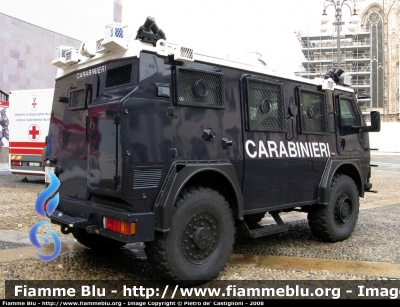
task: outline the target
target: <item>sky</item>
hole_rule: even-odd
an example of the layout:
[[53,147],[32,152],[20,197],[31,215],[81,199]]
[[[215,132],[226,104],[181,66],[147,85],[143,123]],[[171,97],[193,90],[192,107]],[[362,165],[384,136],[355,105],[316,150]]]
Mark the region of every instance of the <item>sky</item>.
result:
[[136,30],[145,21],[147,16],[154,17],[158,26],[165,32],[168,41],[191,47],[195,50],[210,50],[231,55],[254,51],[260,53],[270,69],[282,72],[289,72],[298,71],[298,65],[303,58],[300,48],[300,44],[296,37],[296,32],[312,27],[318,31],[324,3],[323,0],[218,0],[186,1],[181,0],[167,1],[148,1],[138,6],[136,1],[124,0],[123,5],[122,22],[131,26]]
[[[249,52],[257,52],[262,55],[269,68],[281,72],[289,72],[298,71],[298,67],[303,57],[300,48],[300,44],[296,37],[298,31],[307,31],[311,34],[319,34],[320,20],[325,0],[203,0],[199,1],[179,0],[149,0],[145,1],[131,0],[122,0],[123,9],[122,14],[122,23],[129,25],[134,36],[139,27],[145,22],[147,16],[154,17],[159,28],[164,31],[169,42],[192,48],[201,51],[208,50],[222,54],[235,56]],[[27,21],[31,23],[80,40],[98,39],[104,36],[104,27],[112,21],[113,0],[0,0],[0,12]],[[333,19],[334,11],[331,7],[327,14]],[[350,10],[343,10],[344,14],[350,14]]]

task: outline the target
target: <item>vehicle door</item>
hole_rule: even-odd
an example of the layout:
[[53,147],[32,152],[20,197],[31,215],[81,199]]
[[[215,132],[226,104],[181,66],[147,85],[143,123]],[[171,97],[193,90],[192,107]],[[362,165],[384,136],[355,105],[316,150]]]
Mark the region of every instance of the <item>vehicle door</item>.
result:
[[333,105],[331,99],[332,92],[323,90],[317,86],[302,84],[296,86],[296,102],[299,108],[298,117],[297,134],[295,138],[297,153],[297,158],[292,160],[290,184],[291,188],[290,193],[292,202],[296,202],[300,205],[318,201],[319,186],[325,170],[328,160],[334,155],[333,151],[335,146],[335,136],[333,128]]
[[59,176],[62,183],[60,190],[64,195],[82,198],[86,197],[87,191],[86,181],[88,144],[87,143],[87,120],[88,108],[97,95],[99,83],[99,79],[97,75],[93,75],[82,77],[78,74],[70,75],[57,81],[54,95],[55,99],[53,105],[48,138],[48,154],[49,158],[56,157],[58,161],[58,165],[62,167],[63,173]]
[[283,204],[287,201],[286,192],[290,163],[288,158],[286,134],[285,109],[284,104],[284,87],[282,83],[273,81],[244,76],[242,80],[243,119],[244,125],[244,147],[245,157],[243,181],[244,209],[249,210]]
[[334,94],[335,103],[337,118],[337,150],[339,155],[346,156],[359,155],[365,153],[368,146],[367,133],[359,133],[359,128],[365,124],[360,110],[356,104],[357,103],[355,95],[353,94],[336,91]]
[[121,103],[122,105],[125,96],[132,91],[133,59],[125,59],[127,60],[108,63],[106,76],[102,80],[102,91],[89,107],[87,121],[88,151],[87,184],[90,192],[96,193],[109,192],[117,189],[120,179],[118,171],[119,163],[118,154],[120,147]]

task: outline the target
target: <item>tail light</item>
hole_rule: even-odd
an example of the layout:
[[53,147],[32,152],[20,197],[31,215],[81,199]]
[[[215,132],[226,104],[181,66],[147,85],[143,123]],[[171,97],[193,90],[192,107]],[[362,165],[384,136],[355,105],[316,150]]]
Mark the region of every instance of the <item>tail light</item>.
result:
[[20,161],[12,160],[11,163],[12,166],[22,166],[22,161]]
[[119,220],[107,217],[103,217],[103,227],[108,230],[111,231],[125,235],[135,235],[136,233],[136,223],[132,223]]

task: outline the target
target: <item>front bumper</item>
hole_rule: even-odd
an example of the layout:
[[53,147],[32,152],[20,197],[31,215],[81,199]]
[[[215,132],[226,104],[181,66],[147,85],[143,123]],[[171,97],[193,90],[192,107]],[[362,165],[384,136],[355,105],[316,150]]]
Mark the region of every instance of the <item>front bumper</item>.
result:
[[[55,211],[49,216],[52,223],[66,226],[71,228],[74,227],[82,228],[88,231],[88,233],[95,233],[99,235],[127,243],[143,242],[154,241],[155,223],[155,214],[151,212],[135,213],[103,206],[92,202],[65,197],[60,197],[59,204]],[[136,234],[128,236],[119,233],[104,229],[103,222],[104,217],[110,218],[123,221],[130,223],[136,223]]]

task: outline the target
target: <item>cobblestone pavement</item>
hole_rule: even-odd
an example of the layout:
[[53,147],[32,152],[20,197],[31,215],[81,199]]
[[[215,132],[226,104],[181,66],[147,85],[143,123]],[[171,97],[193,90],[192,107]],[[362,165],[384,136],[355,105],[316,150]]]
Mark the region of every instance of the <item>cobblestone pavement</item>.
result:
[[[400,228],[397,223],[400,212],[400,173],[384,171],[374,168],[372,172],[373,188],[379,193],[367,193],[360,201],[361,209],[358,223],[352,236],[345,241],[334,243],[326,243],[315,238],[311,233],[305,218],[288,222],[289,232],[250,240],[239,235],[234,245],[234,252],[229,262],[217,279],[224,280],[376,280],[400,278]],[[106,253],[95,253],[76,242],[71,235],[62,235],[57,225],[52,225],[47,228],[52,230],[63,239],[63,250],[57,258],[48,262],[38,259],[35,254],[35,248],[25,241],[22,243],[18,240],[11,242],[0,238],[0,299],[4,297],[4,280],[159,280],[158,276],[153,273],[143,252],[143,244],[130,244],[120,250]],[[34,176],[28,176],[28,182],[22,182],[23,176],[9,175],[0,177],[0,187],[2,202],[0,209],[0,230],[26,235],[32,225],[44,219],[36,214],[33,206],[38,193],[44,189],[44,181]],[[290,213],[282,218],[290,217]]]

